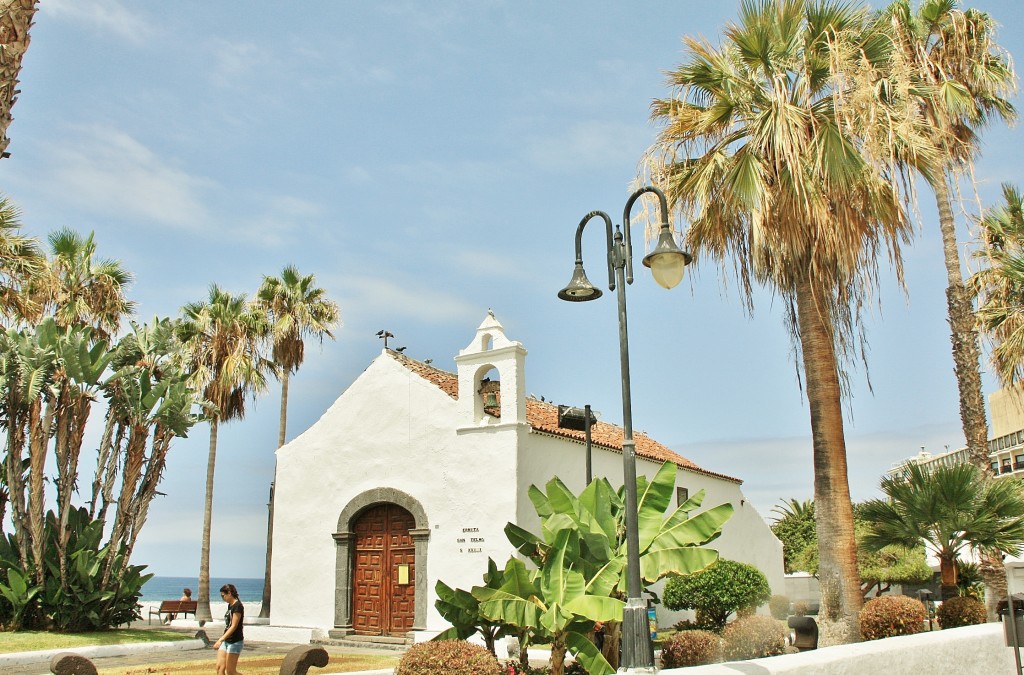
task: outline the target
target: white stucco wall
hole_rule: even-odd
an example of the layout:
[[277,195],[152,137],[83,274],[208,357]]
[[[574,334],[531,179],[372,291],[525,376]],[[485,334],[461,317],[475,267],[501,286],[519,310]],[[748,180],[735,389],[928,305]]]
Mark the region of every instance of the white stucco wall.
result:
[[[488,555],[503,561],[509,548],[501,528],[515,516],[515,481],[500,478],[514,476],[516,429],[486,433],[457,434],[455,400],[387,355],[382,355],[355,381],[315,425],[278,451],[272,574],[275,592],[271,620],[274,625],[333,628],[335,613],[336,545],[331,535],[337,531],[340,512],[356,495],[382,486],[402,491],[417,500],[427,513],[430,536],[428,544],[427,585],[431,592],[439,576],[449,585],[467,588],[480,582]],[[441,630],[446,627],[429,602],[428,629]],[[471,536],[484,540],[471,546],[458,544],[458,539]],[[463,533],[463,528],[478,528],[472,535]]]

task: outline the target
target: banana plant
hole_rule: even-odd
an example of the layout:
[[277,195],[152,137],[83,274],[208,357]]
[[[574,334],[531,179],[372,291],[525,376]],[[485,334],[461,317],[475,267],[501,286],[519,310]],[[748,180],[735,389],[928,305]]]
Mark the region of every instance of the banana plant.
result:
[[[451,624],[450,628],[435,636],[433,640],[465,640],[477,633],[481,635],[488,650],[495,655],[495,641],[514,632],[511,626],[489,619],[480,613],[480,602],[471,592],[460,589],[453,589],[439,579],[434,589],[438,598],[434,605],[442,617]],[[488,558],[488,571],[483,576],[485,588],[499,589],[503,581],[503,576],[493,559]]]
[[[541,520],[541,535],[537,536],[521,527],[509,522],[505,529],[506,536],[519,552],[541,568],[552,553],[553,543],[561,531],[570,530],[577,532],[580,542],[579,569],[589,578],[597,577],[601,569],[612,568],[619,571],[606,593],[618,598],[626,597],[625,490],[615,490],[607,479],[599,478],[590,483],[577,498],[557,476],[547,483],[544,492],[532,485],[528,494]],[[690,517],[703,503],[704,491],[699,491],[665,518],[674,492],[677,469],[676,464],[665,462],[651,481],[641,474],[637,479],[640,568],[642,580],[648,585],[669,574],[689,574],[703,569],[719,558],[716,550],[700,548],[720,536],[722,526],[733,514],[732,504],[722,504]],[[604,655],[610,663],[617,665],[621,615],[605,624]]]
[[565,658],[567,651],[593,675],[609,675],[616,670],[605,658],[590,639],[594,623],[622,619],[624,602],[607,594],[622,571],[616,564],[605,566],[590,579],[581,572],[580,541],[579,533],[569,528],[557,533],[540,568],[530,573],[521,560],[512,557],[506,566],[503,585],[499,588],[475,587],[471,593],[480,601],[479,610],[485,617],[535,632],[540,639],[551,644],[550,671],[552,675],[563,675]]
[[[505,533],[514,547],[540,567],[551,553],[553,543],[560,532],[568,528],[579,533],[582,562],[592,574],[612,561],[621,561],[620,573],[612,592],[620,595],[625,589],[624,569],[626,552],[624,490],[616,491],[606,478],[595,479],[577,498],[557,476],[546,484],[546,492],[531,485],[528,494],[541,520],[541,537],[513,523],[506,524]],[[666,461],[651,481],[642,475],[637,478],[639,540],[641,576],[648,585],[669,574],[688,574],[701,570],[719,558],[716,551],[702,547],[720,536],[721,528],[733,513],[733,506],[727,502],[690,517],[691,513],[701,506],[705,494],[702,489],[666,517],[674,491],[677,468],[675,464]]]

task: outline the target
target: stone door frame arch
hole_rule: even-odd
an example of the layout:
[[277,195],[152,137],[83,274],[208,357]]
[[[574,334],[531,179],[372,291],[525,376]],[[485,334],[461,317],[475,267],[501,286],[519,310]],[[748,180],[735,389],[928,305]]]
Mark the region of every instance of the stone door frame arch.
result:
[[415,570],[414,587],[415,599],[413,631],[426,629],[428,591],[427,586],[427,547],[430,531],[426,513],[419,501],[403,491],[392,488],[375,488],[356,495],[342,510],[338,520],[337,532],[332,535],[336,543],[335,628],[329,632],[332,637],[343,637],[353,633],[352,610],[354,535],[351,528],[353,522],[366,508],[385,503],[394,504],[403,508],[413,515],[416,527],[409,531],[415,543]]

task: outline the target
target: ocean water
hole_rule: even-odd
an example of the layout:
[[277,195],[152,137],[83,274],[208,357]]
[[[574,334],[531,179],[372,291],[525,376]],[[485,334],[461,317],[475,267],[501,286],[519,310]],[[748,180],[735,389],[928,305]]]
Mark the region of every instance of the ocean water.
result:
[[[176,600],[181,597],[183,588],[192,588],[192,599],[198,599],[198,578],[188,577],[154,576],[143,587],[141,600],[145,602],[153,602],[165,600]],[[258,602],[262,601],[263,585],[264,579],[242,578],[210,578],[210,601],[220,601],[219,590],[221,586],[227,583],[233,583],[239,591],[239,597],[242,602]]]

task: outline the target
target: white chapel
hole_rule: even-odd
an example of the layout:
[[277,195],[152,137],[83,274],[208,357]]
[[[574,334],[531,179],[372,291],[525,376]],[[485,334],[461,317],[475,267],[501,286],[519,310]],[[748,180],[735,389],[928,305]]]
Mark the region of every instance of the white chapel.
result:
[[[540,524],[526,490],[532,484],[541,487],[556,475],[577,493],[584,487],[584,432],[558,427],[558,406],[525,396],[526,348],[509,337],[490,311],[467,346],[455,358],[455,374],[385,348],[312,427],[278,450],[273,531],[272,574],[274,597],[270,620],[273,625],[313,628],[339,638],[350,635],[396,636],[424,640],[449,627],[434,608],[436,581],[464,589],[480,584],[489,556],[501,566],[513,551],[502,530],[508,521],[536,531]],[[730,501],[736,511],[712,546],[722,557],[755,565],[766,575],[775,593],[784,593],[782,545],[741,491],[741,480],[702,468],[642,433],[636,433],[637,473],[652,476],[666,460],[678,464],[677,491],[679,497],[705,489],[704,508]],[[622,428],[600,421],[593,426],[593,474],[622,485]],[[659,605],[659,623],[670,624],[679,619]]]

